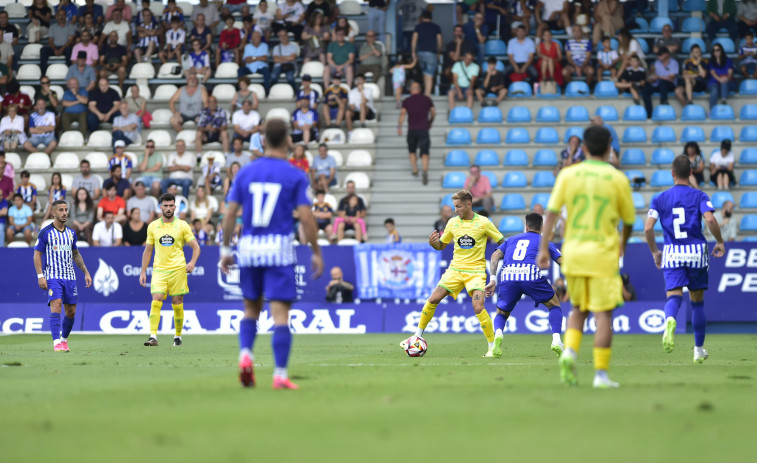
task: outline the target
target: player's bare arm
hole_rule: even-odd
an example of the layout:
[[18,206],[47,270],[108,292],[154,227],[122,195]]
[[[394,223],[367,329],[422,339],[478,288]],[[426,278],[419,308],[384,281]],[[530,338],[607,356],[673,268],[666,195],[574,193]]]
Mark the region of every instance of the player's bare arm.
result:
[[147,244],[146,243],[142,258],[142,260],[139,281],[141,286],[146,287],[146,270],[149,265],[150,260],[153,252],[154,246],[153,244]]
[[708,228],[716,240],[716,244],[712,251],[712,255],[718,258],[724,256],[725,252],[725,247],[721,232],[719,225],[712,212],[707,212],[703,213],[705,221]]
[[195,267],[201,251],[198,243],[196,239],[194,239],[188,243],[188,244],[192,250],[192,257],[190,261],[186,267],[186,273],[191,274]]
[[74,249],[76,250],[72,250],[72,255],[74,263],[84,272],[85,280],[85,285],[88,289],[91,286],[92,282],[91,276],[87,269],[82,257],[78,249]]
[[220,265],[223,273],[228,274],[232,265],[235,263],[231,251],[230,244],[235,224],[237,213],[239,209],[239,203],[231,200],[226,207],[226,213],[224,216],[222,225],[223,237],[223,241],[221,249],[221,254]]
[[304,205],[300,205],[297,209],[300,217],[300,221],[304,230],[306,238],[311,247],[312,252],[311,261],[312,278],[317,278],[321,275],[323,268],[323,262],[320,247],[317,242],[318,227],[315,219],[312,213],[310,206]]
[[33,260],[34,264],[38,277],[38,284],[41,289],[47,290],[47,282],[45,278],[43,273],[42,266],[41,251],[34,250]]
[[434,230],[431,234],[429,238],[429,245],[436,250],[439,251],[443,250],[449,243],[445,243],[441,241],[441,236],[438,231]]
[[619,250],[619,257],[622,257],[624,255],[627,243],[630,237],[632,232],[632,228],[633,228],[631,224],[624,224],[621,234],[621,238]]
[[648,217],[645,226],[644,232],[646,241],[652,254],[656,266],[659,270],[661,268],[662,258],[662,253],[657,246],[655,239],[654,230],[654,226],[657,220],[653,217]]
[[504,256],[503,252],[499,249],[496,249],[492,254],[490,258],[490,273],[491,275],[489,283],[485,286],[485,297],[491,297],[494,293],[495,288],[496,290],[496,273],[499,262]]
[[555,211],[547,210],[546,217],[542,229],[543,231],[540,243],[539,252],[537,256],[537,264],[540,269],[549,269],[551,257],[549,251],[549,245],[558,215]]

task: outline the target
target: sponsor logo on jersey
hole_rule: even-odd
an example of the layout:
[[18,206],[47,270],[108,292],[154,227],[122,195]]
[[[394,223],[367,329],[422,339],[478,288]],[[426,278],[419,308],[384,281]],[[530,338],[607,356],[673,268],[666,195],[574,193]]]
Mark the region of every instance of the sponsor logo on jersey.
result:
[[173,246],[175,239],[170,235],[167,234],[161,237],[160,237],[159,241],[162,246]]
[[472,237],[466,234],[467,235],[464,235],[458,239],[458,244],[459,248],[464,249],[470,249],[474,247],[476,243],[475,239]]

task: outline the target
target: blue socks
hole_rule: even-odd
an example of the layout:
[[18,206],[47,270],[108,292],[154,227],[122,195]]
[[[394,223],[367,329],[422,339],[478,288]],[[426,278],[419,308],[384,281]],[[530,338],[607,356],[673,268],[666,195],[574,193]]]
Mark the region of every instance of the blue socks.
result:
[[677,314],[682,302],[682,296],[673,295],[675,296],[669,296],[665,305],[664,310],[666,319],[670,317],[676,318]]
[[257,331],[257,320],[250,318],[243,318],[240,322],[239,336],[239,340],[240,350],[246,349],[252,351],[253,346]]
[[64,316],[63,318],[62,325],[62,338],[66,340],[69,336],[72,330],[74,324],[75,318],[69,318],[68,316]]
[[549,313],[549,321],[551,328],[553,334],[560,334],[561,332],[563,319],[562,315],[561,306],[558,306],[550,308]]
[[61,325],[61,313],[50,313],[49,326],[52,338],[54,341],[60,339]]
[[695,344],[696,347],[702,347],[705,339],[705,335],[706,317],[704,311],[704,301],[700,302],[691,302],[692,312],[692,323],[694,332]]
[[274,326],[274,329],[272,337],[272,346],[276,368],[286,368],[291,347],[292,337],[288,323],[287,325]]
[[505,314],[498,312],[497,313],[493,321],[493,327],[494,331],[500,330],[504,331],[509,314]]

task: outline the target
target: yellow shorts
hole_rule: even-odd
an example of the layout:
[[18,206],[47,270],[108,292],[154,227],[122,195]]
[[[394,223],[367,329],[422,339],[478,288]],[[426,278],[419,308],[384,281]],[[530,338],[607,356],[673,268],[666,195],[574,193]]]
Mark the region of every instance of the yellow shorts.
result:
[[441,280],[439,281],[438,286],[447,290],[455,300],[464,287],[469,294],[475,290],[479,290],[484,291],[486,284],[486,273],[475,273],[463,272],[448,268],[442,276]]
[[567,286],[569,293],[571,302],[574,307],[578,307],[582,311],[600,312],[612,310],[624,304],[622,289],[622,281],[619,275],[607,277],[566,276]]
[[178,296],[187,294],[189,292],[186,271],[182,269],[183,270],[165,271],[153,271],[151,281],[150,288],[152,294],[165,294],[171,296]]

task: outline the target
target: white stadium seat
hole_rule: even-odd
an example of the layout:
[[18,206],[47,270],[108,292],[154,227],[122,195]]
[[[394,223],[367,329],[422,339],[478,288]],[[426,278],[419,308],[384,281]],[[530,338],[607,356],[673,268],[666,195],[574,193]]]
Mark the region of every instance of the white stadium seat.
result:
[[24,48],[21,54],[20,60],[40,60],[40,51],[42,47],[42,44],[36,43],[28,43]]
[[295,96],[294,92],[291,86],[288,84],[279,83],[281,84],[275,84],[270,88],[268,98],[273,99],[292,100]]
[[90,246],[88,242],[84,241],[77,241],[77,248],[85,248]]
[[51,85],[51,91],[54,91],[59,101],[61,101],[64,93],[64,90],[62,86],[58,85]]
[[360,244],[356,239],[352,238],[343,238],[342,240],[338,242],[338,246],[354,246]]
[[18,19],[27,17],[27,13],[26,9],[23,4],[19,3],[10,3],[5,6],[4,10],[8,15],[9,19]]
[[215,74],[215,78],[219,79],[224,78],[231,78],[236,79],[238,76],[238,71],[239,67],[236,63],[228,62],[226,63],[221,63],[218,67]]
[[73,182],[73,176],[70,174],[63,173],[62,175],[61,173],[61,181],[64,188],[70,192],[72,188]]
[[307,74],[314,78],[322,78],[324,71],[324,65],[319,61],[310,61],[303,64],[300,75],[303,76]]
[[366,167],[372,165],[372,158],[371,154],[367,151],[363,150],[356,150],[351,152],[350,152],[347,158],[346,166],[351,167]]
[[21,93],[23,93],[29,96],[30,99],[33,103],[35,100],[36,90],[33,86],[25,85],[21,85],[20,88]]
[[325,202],[331,206],[334,211],[336,211],[338,207],[338,202],[334,195],[328,193],[324,195],[324,202]]
[[375,137],[371,129],[363,128],[358,128],[353,130],[349,142],[355,144],[373,144],[375,141]]
[[84,158],[90,162],[90,166],[92,170],[104,170],[108,168],[108,160],[109,158],[107,154],[102,152],[89,152]]
[[80,131],[76,131],[70,130],[61,134],[59,143],[59,147],[64,148],[64,147],[79,148],[84,146],[84,138]]
[[341,15],[362,15],[362,9],[360,3],[356,1],[352,0],[343,0],[339,5],[339,10]]
[[311,88],[314,90],[321,96],[323,95],[323,90],[321,85],[317,83],[311,83]]
[[343,156],[340,151],[334,150],[328,150],[328,155],[332,156],[332,157],[335,161],[337,167],[340,167],[344,165],[344,160]]
[[181,77],[181,67],[178,63],[172,62],[162,64],[158,71],[157,76],[158,79],[173,79]]
[[5,153],[6,158],[6,162],[10,163],[14,168],[17,171],[21,169],[22,164],[20,156],[16,153],[10,152],[6,152],[8,153]]
[[119,96],[119,98],[123,98],[123,93],[121,87],[117,85],[112,84],[108,86],[117,92]]
[[129,75],[129,79],[151,79],[155,77],[155,71],[154,66],[150,63],[137,63],[133,65],[133,66]]
[[214,87],[212,93],[216,98],[219,102],[230,102],[233,98],[236,93],[236,89],[234,85],[228,84],[219,84]]
[[7,244],[8,249],[9,248],[27,248],[30,246],[24,241],[12,241]]
[[98,130],[91,133],[87,142],[87,146],[92,147],[96,147],[100,148],[105,147],[111,147],[112,139],[112,132],[105,130]]
[[16,78],[20,81],[39,81],[41,77],[41,71],[40,67],[36,64],[22,64],[19,68],[16,74]]
[[192,148],[194,146],[196,135],[196,130],[190,129],[186,129],[178,133],[176,137],[176,141],[183,140],[188,148]]
[[44,221],[43,221],[40,226],[40,230],[43,229],[49,225],[53,223],[53,219],[48,219]]
[[139,157],[136,153],[128,151],[124,151],[124,155],[130,158],[132,162],[133,166],[133,168],[136,168],[139,162]]
[[45,178],[41,175],[37,174],[30,174],[30,183],[34,185],[38,192],[38,198],[40,197],[39,192],[45,192],[47,185]]
[[178,89],[176,85],[170,84],[163,84],[158,86],[152,98],[153,101],[158,102],[166,102],[171,99]]
[[345,188],[349,181],[354,181],[356,189],[368,189],[370,186],[370,179],[366,173],[362,172],[351,172],[345,177],[344,184]]
[[251,83],[249,87],[250,90],[255,93],[259,100],[262,100],[266,98],[266,95],[264,87],[260,84],[255,83]]
[[149,8],[155,17],[160,18],[162,17],[163,11],[165,7],[165,5],[161,2],[151,2]]
[[[149,101],[151,99],[152,93],[150,89],[149,85],[145,84],[141,82],[138,82],[137,85],[139,89],[140,96],[145,98],[145,99]],[[131,94],[130,90],[128,94]]]
[[375,100],[379,100],[381,97],[381,92],[379,87],[377,84],[370,82],[366,83],[365,84],[365,88],[369,89],[370,90],[372,94],[372,98]]
[[348,19],[348,23],[350,27],[351,30],[355,32],[355,35],[359,35],[360,33],[360,29],[358,24],[357,21],[350,19]]
[[170,124],[170,120],[172,116],[170,109],[160,108],[152,112],[152,116],[153,118],[151,122],[151,126],[167,126]]
[[79,168],[79,159],[76,153],[68,152],[62,152],[57,155],[53,167],[56,169],[73,169],[75,170]]
[[284,108],[271,108],[267,113],[265,119],[267,120],[271,119],[276,118],[282,119],[288,122],[290,122],[291,116],[288,110]]
[[145,136],[145,139],[152,139],[155,143],[156,147],[169,147],[172,145],[171,134],[165,130],[152,130],[149,134]]
[[65,80],[66,76],[68,72],[68,66],[63,63],[54,63],[49,65],[46,71],[45,75],[52,80]]
[[320,137],[320,142],[330,144],[345,144],[347,140],[346,141],[346,136],[343,130],[336,128],[330,128],[322,131]]
[[324,238],[320,238],[316,241],[319,245],[320,246],[327,246],[331,245],[330,241]]
[[30,170],[42,170],[49,169],[51,165],[49,156],[45,153],[39,152],[31,153],[27,158],[23,169]]

